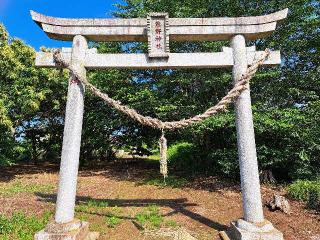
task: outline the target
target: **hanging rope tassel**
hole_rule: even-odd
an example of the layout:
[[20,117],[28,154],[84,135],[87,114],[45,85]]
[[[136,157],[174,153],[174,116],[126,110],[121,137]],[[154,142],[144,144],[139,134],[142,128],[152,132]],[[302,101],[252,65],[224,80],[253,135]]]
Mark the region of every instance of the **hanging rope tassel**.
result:
[[167,159],[167,140],[164,135],[164,131],[162,131],[162,135],[159,141],[160,149],[160,172],[163,176],[165,182],[165,178],[168,176]]

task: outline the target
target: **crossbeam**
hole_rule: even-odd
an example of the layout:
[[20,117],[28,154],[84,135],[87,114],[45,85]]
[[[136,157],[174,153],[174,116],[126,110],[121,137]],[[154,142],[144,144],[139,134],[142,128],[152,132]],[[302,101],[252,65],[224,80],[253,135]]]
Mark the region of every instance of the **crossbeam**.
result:
[[[289,9],[285,9],[268,15],[251,17],[235,17],[201,18],[168,18],[170,41],[204,41],[229,40],[233,35],[238,34],[244,35],[246,39],[251,40],[265,37],[271,34],[275,29],[278,21],[285,19]],[[72,41],[73,37],[77,35],[85,36],[90,41],[147,41],[147,19],[140,18],[128,19],[77,19],[59,18],[46,16],[36,12],[31,11],[32,18],[44,31],[50,38],[59,40]]]
[[[231,48],[223,48],[224,52],[210,53],[169,53],[169,58],[161,58],[159,59],[149,58],[147,54],[98,54],[92,49],[88,50],[84,60],[84,64],[87,69],[108,69],[113,68],[124,69],[122,68],[131,69],[162,69],[193,68],[229,68],[233,66],[233,54]],[[59,68],[59,67],[54,61],[53,54],[45,52],[38,52],[36,56],[36,66],[40,67]],[[280,52],[278,51],[271,51],[269,58],[264,63],[265,66],[273,66],[281,63]],[[247,57],[247,64],[251,65],[256,55],[264,53],[260,51],[252,51],[248,50]],[[71,52],[65,49],[61,54],[63,58],[68,64],[71,60]]]

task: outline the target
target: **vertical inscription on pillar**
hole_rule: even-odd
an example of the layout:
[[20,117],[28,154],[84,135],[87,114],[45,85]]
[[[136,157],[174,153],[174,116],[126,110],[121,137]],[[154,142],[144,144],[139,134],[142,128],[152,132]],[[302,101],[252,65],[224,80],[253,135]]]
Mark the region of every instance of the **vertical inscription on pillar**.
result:
[[147,20],[148,26],[148,45],[149,57],[169,57],[168,53],[170,52],[169,47],[169,27],[168,14],[166,13],[150,13],[148,16]]

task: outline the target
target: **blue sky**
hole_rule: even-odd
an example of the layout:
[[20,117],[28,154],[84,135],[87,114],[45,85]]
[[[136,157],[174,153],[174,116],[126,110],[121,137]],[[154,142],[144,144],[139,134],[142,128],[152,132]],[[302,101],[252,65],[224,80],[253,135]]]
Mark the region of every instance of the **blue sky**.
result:
[[0,20],[5,26],[9,32],[10,36],[14,36],[24,40],[28,44],[32,46],[38,50],[41,46],[52,47],[70,46],[72,43],[58,41],[49,39],[42,31],[32,20],[30,14],[30,9],[46,15],[60,17],[76,17],[80,18],[84,17],[89,18],[112,18],[112,11],[115,10],[114,4],[122,1],[120,0],[68,0],[0,0]]

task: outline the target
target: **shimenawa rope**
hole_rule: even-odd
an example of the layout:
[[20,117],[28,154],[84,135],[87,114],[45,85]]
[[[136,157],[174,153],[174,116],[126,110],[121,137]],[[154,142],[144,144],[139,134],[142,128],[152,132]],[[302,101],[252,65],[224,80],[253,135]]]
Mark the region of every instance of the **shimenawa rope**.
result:
[[258,59],[256,55],[252,64],[228,93],[215,106],[211,107],[201,114],[195,116],[187,119],[183,119],[179,121],[164,122],[156,118],[141,115],[136,110],[121,104],[121,102],[113,99],[89,82],[86,77],[79,73],[76,67],[70,64],[63,59],[60,50],[55,50],[53,53],[54,60],[59,66],[68,68],[73,75],[77,79],[96,96],[102,98],[107,104],[142,124],[145,125],[162,130],[162,135],[159,142],[160,146],[160,171],[165,178],[167,175],[167,141],[164,135],[164,130],[172,130],[186,127],[190,125],[204,120],[221,112],[225,112],[228,106],[238,98],[244,90],[248,89],[250,80],[254,75],[261,64],[267,59],[270,54],[270,50],[266,49]]

